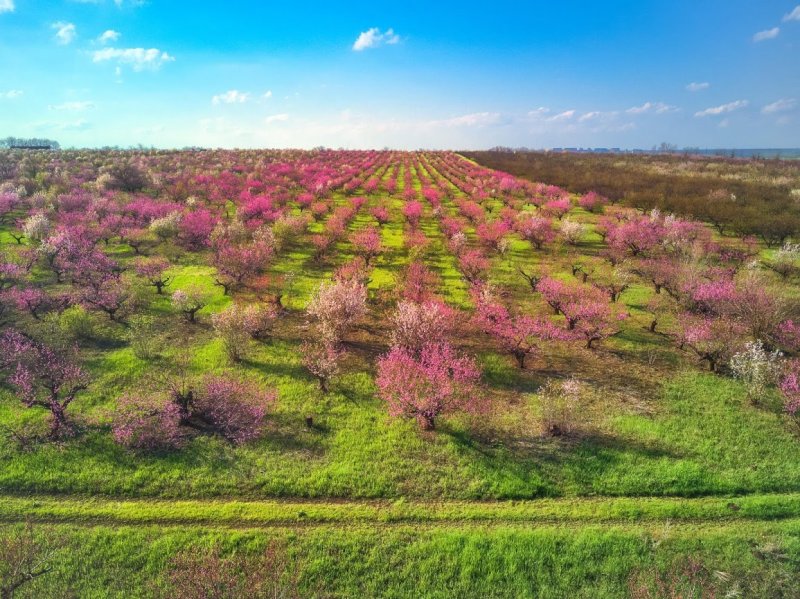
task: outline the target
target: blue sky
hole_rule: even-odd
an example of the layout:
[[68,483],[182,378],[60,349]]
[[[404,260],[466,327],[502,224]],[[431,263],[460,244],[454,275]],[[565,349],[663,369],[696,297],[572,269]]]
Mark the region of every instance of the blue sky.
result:
[[800,145],[800,5],[794,0],[559,2],[415,2],[280,2],[145,0],[0,0],[0,135],[52,137],[66,146],[130,145],[240,147],[310,147],[485,148],[497,145],[540,147],[650,147],[665,140],[681,147],[795,147]]

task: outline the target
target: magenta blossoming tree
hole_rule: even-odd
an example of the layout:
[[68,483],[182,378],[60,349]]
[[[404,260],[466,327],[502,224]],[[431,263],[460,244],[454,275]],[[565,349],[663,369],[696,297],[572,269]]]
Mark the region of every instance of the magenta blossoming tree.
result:
[[595,213],[599,213],[608,202],[606,198],[594,191],[590,191],[579,198],[578,205],[585,210]]
[[371,261],[381,253],[382,249],[380,232],[376,227],[369,226],[361,229],[355,232],[351,235],[350,240],[354,247],[357,254],[363,258],[366,265],[369,266]]
[[466,250],[459,256],[458,265],[459,269],[464,277],[471,285],[475,285],[485,281],[491,263],[480,250]]
[[409,224],[413,228],[418,227],[423,211],[422,204],[415,200],[406,202],[403,208],[403,214]]
[[699,317],[689,314],[683,314],[680,319],[679,327],[676,339],[680,348],[692,350],[702,361],[707,363],[710,371],[715,372],[722,366],[726,365],[730,359],[744,345],[745,333],[741,325],[727,318],[705,317]]
[[267,243],[261,242],[239,245],[233,244],[224,239],[216,245],[213,259],[213,263],[217,270],[217,275],[215,279],[216,284],[222,287],[224,295],[228,295],[231,291],[247,285],[267,268],[274,254],[273,248]]
[[71,298],[69,294],[63,294],[52,295],[40,288],[36,287],[21,288],[17,287],[6,292],[7,296],[16,304],[17,309],[28,312],[31,316],[37,320],[41,319],[43,314],[52,310],[64,310],[70,303]]
[[390,214],[388,209],[384,206],[377,206],[370,211],[370,213],[376,221],[378,225],[382,226],[387,223],[390,219]]
[[401,347],[394,347],[378,361],[377,385],[380,397],[387,403],[391,416],[415,418],[423,430],[434,430],[438,417],[459,411],[476,412],[485,407],[485,399],[478,387],[480,371],[472,358],[460,355],[447,343],[433,343],[424,346],[418,356]]
[[788,365],[785,375],[779,380],[779,388],[784,400],[784,411],[797,422],[800,418],[800,362],[794,360]]
[[512,315],[509,310],[488,292],[476,293],[476,302],[477,306],[474,321],[478,328],[496,340],[505,352],[514,357],[520,370],[525,368],[526,358],[539,352],[542,341],[550,340],[565,340],[570,337],[559,327],[547,320],[526,315]]
[[59,438],[68,426],[66,410],[79,392],[87,388],[90,378],[75,362],[73,358],[30,338],[15,330],[8,330],[0,336],[0,345],[3,349],[0,361],[7,380],[16,390],[25,407],[39,407],[49,410],[51,417],[50,437],[54,439]]

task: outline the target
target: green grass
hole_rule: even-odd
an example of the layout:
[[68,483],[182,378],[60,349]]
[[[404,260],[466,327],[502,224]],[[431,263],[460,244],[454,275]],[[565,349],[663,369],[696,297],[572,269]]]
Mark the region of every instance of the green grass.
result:
[[[210,296],[195,325],[186,323],[172,310],[169,298],[145,289],[145,311],[155,317],[160,356],[147,360],[135,356],[125,326],[91,313],[93,336],[79,340],[83,364],[93,381],[69,408],[80,434],[62,442],[19,447],[9,435],[0,436],[0,534],[18,535],[22,522],[35,522],[37,534],[64,533],[71,549],[51,576],[24,589],[24,597],[145,597],[162,583],[167,560],[182,548],[221,544],[226,552],[256,553],[275,537],[287,546],[304,595],[340,597],[624,597],[634,572],[655,578],[689,555],[729,576],[715,578],[720,597],[739,584],[740,596],[765,597],[798,572],[800,521],[800,448],[795,427],[771,394],[757,407],[746,402],[740,383],[701,371],[662,336],[648,332],[645,305],[654,291],[644,284],[631,285],[619,302],[630,314],[618,334],[593,351],[551,343],[522,371],[490,341],[472,331],[467,311],[460,319],[455,341],[479,361],[492,408],[487,415],[442,418],[433,432],[420,432],[414,422],[390,418],[376,394],[373,363],[386,346],[388,316],[397,278],[415,255],[404,246],[403,169],[394,165],[400,186],[394,197],[373,193],[349,226],[349,233],[374,223],[368,209],[384,203],[391,218],[380,230],[384,247],[370,276],[370,315],[347,339],[348,356],[330,394],[324,395],[302,365],[301,344],[313,334],[302,311],[321,282],[356,254],[346,236],[326,258],[316,261],[307,236],[323,229],[323,222],[312,223],[308,234],[288,241],[269,271],[287,280],[282,299],[288,309],[269,341],[249,343],[243,363],[230,366],[209,318],[232,301],[215,283],[208,256],[164,244],[152,252],[170,254],[172,281],[166,292],[199,284]],[[185,353],[191,374],[235,372],[279,393],[263,439],[238,448],[211,436],[197,436],[181,451],[159,454],[135,454],[113,443],[110,426],[120,394],[163,391],[163,377]],[[530,288],[515,270],[519,266],[569,280],[572,258],[595,259],[603,244],[591,232],[577,249],[557,246],[535,251],[528,242],[514,238],[504,256],[492,252],[490,279],[517,309],[535,313]],[[539,388],[548,380],[573,374],[589,389],[576,421],[578,434],[564,440],[541,435]],[[420,258],[440,276],[439,294],[454,307],[469,310],[471,298],[430,206],[426,202],[421,227],[430,244]],[[44,412],[23,408],[7,386],[0,386],[0,426],[3,431],[47,426]],[[125,265],[134,257],[130,247],[112,242],[108,251]],[[43,324],[18,314],[14,326],[47,334]],[[60,290],[46,269],[36,267],[35,281]],[[413,169],[415,190],[421,187],[417,176],[434,168],[425,157]],[[592,228],[597,216],[576,209],[570,216]],[[17,245],[0,226],[0,247],[13,253]],[[443,201],[444,213],[457,213],[452,199]],[[235,298],[253,301],[247,291],[236,291]],[[335,206],[349,201],[343,194],[334,194]],[[468,228],[468,244],[477,246],[475,232]],[[778,546],[781,559],[763,558]],[[314,429],[305,428],[304,417],[314,416]],[[800,596],[794,585],[783,596]],[[493,215],[503,205],[492,198]]]
[[[38,534],[65,537],[67,545],[55,562],[55,571],[23,588],[18,597],[54,598],[71,595],[84,598],[128,597],[153,597],[155,589],[164,588],[170,558],[180,551],[200,552],[216,545],[226,555],[256,556],[272,541],[285,546],[301,596],[342,597],[457,597],[616,598],[628,596],[629,581],[636,572],[652,578],[683,562],[688,554],[710,572],[723,572],[724,576],[708,576],[721,594],[732,588],[744,589],[747,597],[795,596],[792,580],[800,557],[800,522],[793,520],[777,523],[739,523],[700,527],[693,525],[590,525],[576,529],[547,525],[534,528],[506,525],[472,528],[399,526],[395,527],[352,525],[346,528],[334,527],[224,530],[210,527],[44,526]],[[21,530],[18,525],[0,530],[14,535]]]
[[[759,492],[786,492],[800,489],[800,447],[781,414],[743,404],[740,385],[705,374],[688,374],[669,383],[655,415],[610,415],[603,429],[568,444],[535,435],[516,444],[473,438],[467,419],[446,420],[436,434],[420,435],[411,422],[389,419],[374,394],[373,384],[368,373],[352,373],[340,379],[332,396],[321,399],[312,380],[301,369],[298,358],[284,342],[265,345],[246,364],[247,373],[277,387],[281,398],[266,439],[237,449],[213,438],[198,437],[182,452],[159,455],[135,455],[114,444],[103,425],[59,446],[44,443],[24,452],[7,443],[1,448],[0,492],[48,492],[160,497],[323,497],[492,499],[593,495],[705,495]],[[128,389],[142,365],[126,348],[106,355],[104,387],[77,405],[90,418],[107,421],[116,397],[109,389]],[[221,348],[215,340],[194,353],[198,372],[225,368]],[[9,425],[33,414],[17,409],[13,399],[7,396],[0,410],[0,422]],[[301,425],[304,413],[316,414],[319,428],[310,432]],[[494,376],[501,380],[514,370],[503,360]]]

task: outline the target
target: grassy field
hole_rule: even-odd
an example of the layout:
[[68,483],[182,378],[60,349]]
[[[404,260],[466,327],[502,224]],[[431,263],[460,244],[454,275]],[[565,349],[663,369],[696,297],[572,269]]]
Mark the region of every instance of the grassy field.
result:
[[[292,239],[270,271],[285,277],[283,304],[288,308],[269,341],[253,342],[244,361],[231,367],[208,319],[231,301],[214,282],[214,270],[200,254],[165,247],[155,250],[173,256],[171,291],[199,283],[213,296],[193,326],[175,317],[168,300],[148,290],[147,311],[156,319],[159,356],[149,360],[135,356],[126,327],[90,313],[92,336],[80,340],[82,359],[93,381],[69,409],[81,433],[62,442],[21,445],[10,435],[0,436],[0,532],[12,537],[24,534],[27,522],[38,537],[64,538],[54,572],[19,590],[21,597],[151,597],[163,592],[169,559],[185,548],[220,547],[223,554],[254,556],[276,540],[288,556],[302,597],[708,597],[800,597],[800,442],[774,391],[756,406],[746,400],[741,383],[706,372],[662,335],[649,333],[643,308],[653,290],[634,283],[620,299],[631,314],[618,334],[593,351],[553,342],[523,371],[464,320],[456,334],[461,348],[477,356],[492,405],[491,414],[444,419],[435,432],[421,432],[413,421],[390,418],[376,394],[374,361],[387,347],[387,316],[398,274],[413,256],[404,245],[402,185],[395,196],[373,193],[350,225],[351,232],[370,223],[369,207],[387,205],[391,220],[380,230],[384,247],[370,276],[370,314],[348,338],[344,372],[325,396],[302,364],[301,344],[312,335],[303,310],[318,285],[355,253],[349,241],[340,241],[330,259],[315,262],[308,239]],[[178,452],[137,454],[115,443],[109,431],[119,395],[158,387],[162,374],[184,355],[193,374],[234,371],[279,393],[264,437],[237,447],[217,437],[200,435]],[[565,279],[577,250],[559,246],[541,253],[516,236],[505,256],[493,255],[490,280],[506,289],[511,302],[524,307],[531,293],[515,267],[543,268]],[[572,374],[589,388],[574,436],[557,439],[541,435],[541,385]],[[471,308],[469,294],[431,208],[426,205],[420,228],[431,243],[424,259],[439,274],[441,296],[455,308]],[[43,427],[43,413],[24,409],[8,387],[0,387],[0,423],[4,431]],[[599,236],[590,232],[577,251],[580,257],[595,257],[602,248]],[[21,314],[16,325],[45,335],[47,325]],[[131,248],[112,242],[108,251],[125,264],[133,259]],[[576,208],[569,215],[593,229],[597,216]],[[15,252],[13,240],[0,229],[0,248]],[[305,427],[304,416],[314,416],[314,429]],[[455,214],[453,201],[445,200],[445,211]],[[682,594],[663,594],[677,583]]]

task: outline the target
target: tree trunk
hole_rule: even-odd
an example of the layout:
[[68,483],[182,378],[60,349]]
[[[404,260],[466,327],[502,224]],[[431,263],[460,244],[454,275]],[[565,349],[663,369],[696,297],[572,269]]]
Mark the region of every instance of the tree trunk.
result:
[[435,430],[435,422],[433,416],[423,415],[419,415],[417,419],[422,430],[426,430],[427,431],[431,430]]
[[61,433],[67,424],[65,411],[62,405],[56,402],[52,402],[50,408],[52,419],[50,430],[50,436],[52,439],[56,439],[60,438]]

